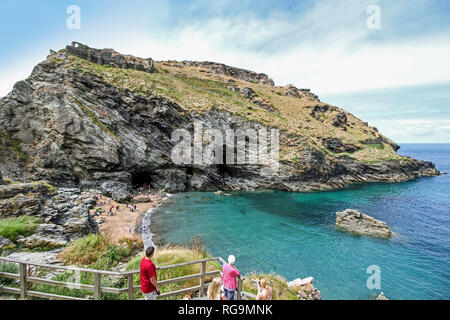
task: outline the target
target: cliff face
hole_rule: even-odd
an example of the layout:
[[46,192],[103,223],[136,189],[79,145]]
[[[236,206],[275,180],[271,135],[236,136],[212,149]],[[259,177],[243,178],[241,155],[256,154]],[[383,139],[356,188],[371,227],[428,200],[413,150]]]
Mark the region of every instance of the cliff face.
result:
[[113,66],[124,69],[132,69],[145,72],[152,73],[155,71],[153,61],[151,58],[146,59],[138,58],[133,56],[127,55],[123,55],[119,53],[112,49],[99,49],[91,48],[87,46],[80,43],[74,42],[66,48],[67,53],[100,65],[108,65]]
[[[396,152],[398,146],[376,130],[342,109],[320,102],[317,96],[306,89],[298,89],[294,86],[276,87],[267,76],[215,63],[177,62],[158,62],[121,55],[111,50],[97,50],[81,46],[51,53],[48,59],[37,65],[28,79],[16,83],[12,92],[0,100],[0,172],[5,177],[19,181],[47,180],[61,187],[97,187],[121,202],[128,198],[132,183],[150,183],[153,187],[171,192],[193,190],[239,189],[269,188],[296,191],[306,191],[343,187],[352,182],[403,181],[412,178],[439,174],[432,163],[399,156]],[[173,131],[180,128],[193,132],[194,121],[201,121],[204,127],[225,130],[229,128],[280,128],[280,168],[272,178],[262,175],[259,165],[175,165],[170,157],[174,144],[171,140]]]
[[18,183],[0,186],[0,219],[24,216],[30,216],[39,218],[43,221],[37,228],[36,232],[29,236],[16,239],[16,242],[28,248],[46,247],[49,248],[64,246],[71,241],[77,239],[81,236],[98,231],[98,227],[95,221],[89,214],[89,195],[84,195],[77,189],[57,189],[47,183],[41,182],[35,182],[31,183]]

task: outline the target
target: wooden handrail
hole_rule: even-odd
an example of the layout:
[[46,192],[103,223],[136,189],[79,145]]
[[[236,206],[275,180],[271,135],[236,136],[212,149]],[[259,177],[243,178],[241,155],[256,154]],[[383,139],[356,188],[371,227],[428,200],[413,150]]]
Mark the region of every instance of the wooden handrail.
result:
[[[19,274],[0,272],[0,277],[15,279],[20,281],[20,288],[0,287],[0,292],[19,294],[23,300],[28,296],[40,297],[52,299],[85,300],[78,298],[66,296],[62,296],[28,290],[28,283],[40,283],[73,289],[88,290],[93,292],[94,299],[99,300],[102,292],[117,294],[127,292],[130,300],[134,299],[134,292],[140,289],[140,286],[134,286],[133,281],[134,275],[140,273],[140,270],[119,272],[82,268],[69,266],[53,265],[17,260],[4,257],[0,257],[0,261],[19,264]],[[211,258],[164,266],[159,267],[158,270],[163,270],[197,264],[201,264],[201,273],[159,281],[160,286],[199,278],[200,280],[199,286],[165,293],[160,296],[159,299],[188,292],[200,291],[201,296],[205,294],[206,290],[210,283],[205,283],[206,278],[217,274],[222,275],[221,270],[206,271],[207,262],[218,261],[223,264],[226,263],[221,257]],[[28,266],[31,266],[56,270],[62,270],[78,272],[84,272],[94,274],[94,284],[90,285],[44,279],[28,275]],[[118,288],[102,287],[101,282],[102,276],[116,276],[128,279],[128,284],[126,288]],[[242,280],[240,276],[238,280],[237,297],[238,300],[242,298]]]
[[75,267],[71,266],[66,266],[42,264],[33,262],[17,260],[3,257],[0,257],[0,261],[4,261],[12,263],[23,264],[39,267],[44,268],[63,270],[71,271],[75,271],[91,273],[96,273],[104,275],[122,276],[125,273],[109,271],[92,269]]

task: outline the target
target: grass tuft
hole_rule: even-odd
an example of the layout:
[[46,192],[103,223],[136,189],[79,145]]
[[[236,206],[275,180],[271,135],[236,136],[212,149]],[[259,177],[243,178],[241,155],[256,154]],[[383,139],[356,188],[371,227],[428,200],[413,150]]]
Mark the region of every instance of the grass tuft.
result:
[[23,216],[19,217],[15,217],[3,219],[0,220],[0,236],[8,239],[12,241],[15,241],[19,235],[25,237],[31,235],[42,221],[40,218],[27,216]]
[[251,280],[258,280],[264,278],[269,281],[270,285],[272,288],[272,300],[298,300],[297,294],[295,290],[288,288],[286,279],[279,275],[273,274],[252,273],[246,275],[243,284],[243,290],[251,293],[257,295],[257,286]]
[[97,234],[91,234],[72,243],[70,246],[60,253],[59,257],[66,264],[81,266],[87,266],[94,269],[109,270],[121,262],[125,261],[138,251],[142,247],[142,243],[135,239],[122,239],[117,242],[119,243],[114,243],[107,237]]

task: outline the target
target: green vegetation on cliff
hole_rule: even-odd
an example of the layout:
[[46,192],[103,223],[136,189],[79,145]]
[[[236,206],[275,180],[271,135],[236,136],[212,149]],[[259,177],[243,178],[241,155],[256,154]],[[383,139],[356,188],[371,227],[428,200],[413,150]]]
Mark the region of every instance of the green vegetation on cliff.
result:
[[[130,239],[124,239],[115,244],[104,236],[91,234],[74,242],[58,255],[64,264],[101,270],[117,270],[118,265],[129,271],[139,270],[141,260],[144,256],[143,252],[135,256],[136,250],[142,250],[142,242]],[[193,246],[170,245],[158,249],[152,259],[157,266],[164,266],[211,258],[203,249]],[[252,281],[265,277],[273,287],[273,300],[297,300],[296,292],[288,288],[286,280],[277,274],[260,274],[252,273],[244,277],[243,287],[245,291],[256,294],[258,290]],[[81,298],[92,297],[92,291],[83,289],[66,288],[44,284],[31,284],[30,290],[54,294]],[[158,280],[161,281],[200,273],[201,264],[195,264],[175,268],[158,270]],[[77,277],[75,273],[70,270],[50,276],[53,281],[70,282],[93,285],[94,281],[93,274],[83,272]],[[198,286],[199,278],[161,286],[162,293]],[[126,279],[112,276],[102,276],[102,286],[114,288],[126,288],[128,284]],[[102,293],[101,298],[105,300],[127,300],[129,296],[125,293],[118,296],[110,293]],[[216,261],[207,262],[207,271],[222,270],[221,264]],[[141,285],[139,274],[135,274],[133,280],[135,286]],[[38,277],[49,275],[45,268],[40,268]],[[1,264],[2,268],[9,270],[13,273],[17,273],[17,269],[11,270],[9,265]],[[135,293],[135,299],[143,298],[142,293],[138,289]],[[184,295],[177,295],[167,299],[182,299]],[[207,284],[213,277],[211,276],[206,279]]]
[[114,243],[106,237],[98,234],[91,234],[73,242],[60,255],[60,257],[65,264],[88,267],[101,270],[109,270],[121,262],[126,261],[142,247],[142,241],[130,239],[121,239],[118,243]]
[[[70,56],[66,63],[66,67],[76,69],[82,72],[99,77],[103,81],[112,85],[120,90],[129,90],[146,96],[151,95],[160,96],[177,103],[187,112],[194,111],[202,113],[212,109],[229,111],[246,119],[260,123],[270,127],[277,127],[288,136],[293,135],[297,137],[293,142],[291,138],[282,139],[280,146],[280,160],[294,161],[305,147],[313,147],[319,150],[323,150],[323,139],[338,138],[342,143],[358,146],[358,150],[352,153],[352,158],[371,162],[376,161],[399,159],[401,158],[392,147],[374,147],[363,143],[363,141],[381,138],[393,145],[392,141],[380,135],[376,129],[367,125],[359,119],[337,107],[310,99],[288,96],[286,87],[276,87],[264,84],[257,84],[214,73],[204,68],[184,65],[179,63],[155,62],[156,73],[150,73],[129,69],[123,69],[105,65],[99,65],[77,57]],[[255,93],[258,101],[265,105],[272,106],[273,112],[261,107],[252,100],[245,98],[238,90],[249,86]],[[346,119],[345,127],[336,126],[335,121],[336,117],[345,115]],[[312,109],[325,107],[326,111],[317,111],[314,116]],[[327,150],[326,155],[333,157],[337,156]]]
[[16,240],[18,236],[23,236],[25,237],[31,235],[42,221],[41,219],[34,217],[24,216],[19,217],[15,217],[3,219],[0,219],[0,237],[8,238],[9,240],[14,241]]

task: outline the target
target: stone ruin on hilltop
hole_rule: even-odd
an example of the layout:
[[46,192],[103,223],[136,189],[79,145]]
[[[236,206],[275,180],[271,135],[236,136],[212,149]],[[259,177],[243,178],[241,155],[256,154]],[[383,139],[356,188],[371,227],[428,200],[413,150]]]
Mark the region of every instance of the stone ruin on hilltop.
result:
[[83,44],[73,41],[71,45],[66,46],[66,52],[80,58],[85,59],[91,62],[96,63],[100,65],[109,65],[118,67],[124,69],[134,69],[139,71],[143,71],[149,73],[154,73],[155,71],[153,60],[150,58],[145,59],[136,57],[129,55],[123,55],[119,53],[112,49],[97,49],[91,48]]

